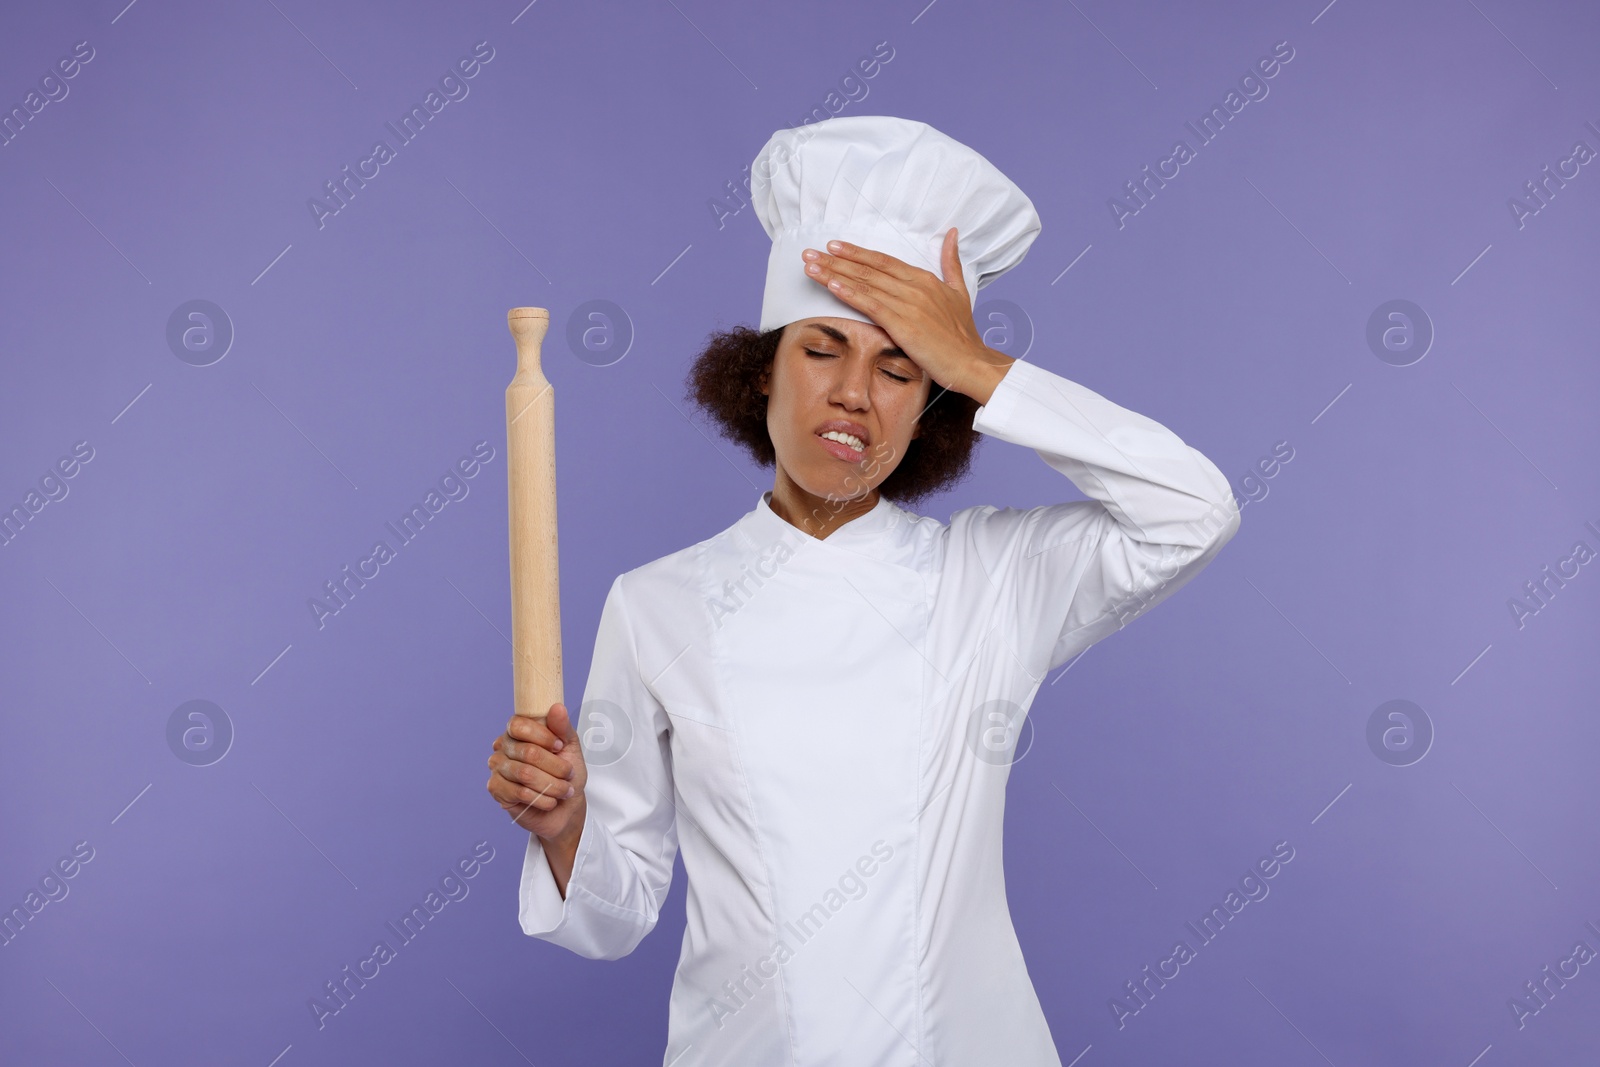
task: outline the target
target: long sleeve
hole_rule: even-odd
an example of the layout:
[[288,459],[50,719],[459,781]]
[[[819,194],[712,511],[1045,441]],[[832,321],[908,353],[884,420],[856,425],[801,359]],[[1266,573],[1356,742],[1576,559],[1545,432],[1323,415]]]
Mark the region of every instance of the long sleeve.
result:
[[968,508],[951,518],[952,542],[982,578],[1010,625],[1019,654],[1031,673],[1039,674],[1060,665],[1176,591],[1204,568],[1240,526],[1240,512],[1227,479],[1209,459],[1156,421],[1122,407],[1083,386],[1029,362],[1014,363],[974,419],[975,430],[1033,450],[1091,499],[1027,509]]
[[614,959],[629,954],[654,927],[670,885],[678,844],[667,714],[641,676],[622,576],[613,581],[602,611],[579,724],[588,767],[586,817],[564,901],[538,838],[530,834],[520,883],[519,920],[523,933],[546,940],[589,958]]

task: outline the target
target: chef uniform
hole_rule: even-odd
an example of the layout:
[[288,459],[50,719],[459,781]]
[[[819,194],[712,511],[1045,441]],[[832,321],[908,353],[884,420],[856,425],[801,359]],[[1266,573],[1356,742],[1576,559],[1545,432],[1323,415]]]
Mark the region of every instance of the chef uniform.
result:
[[[1001,859],[1005,786],[1023,718],[1047,674],[1187,583],[1237,531],[1240,510],[1219,468],[1165,427],[1033,362],[1014,362],[972,422],[982,434],[1032,450],[1090,499],[1024,509],[970,506],[943,523],[880,500],[820,541],[778,517],[764,492],[749,512],[715,536],[620,575],[609,587],[578,725],[588,766],[587,815],[564,900],[537,838],[530,836],[522,874],[519,919],[523,931],[594,959],[629,954],[656,925],[680,848],[688,878],[685,931],[670,1000],[666,1063],[682,1067],[1058,1067],[1060,1062],[1009,917]],[[1020,261],[1040,226],[1029,200],[983,157],[923,123],[866,115],[777,132],[752,166],[752,199],[773,243],[761,328],[822,315],[870,321],[803,274],[799,251],[837,237],[935,271],[944,230],[957,225],[969,295]]]

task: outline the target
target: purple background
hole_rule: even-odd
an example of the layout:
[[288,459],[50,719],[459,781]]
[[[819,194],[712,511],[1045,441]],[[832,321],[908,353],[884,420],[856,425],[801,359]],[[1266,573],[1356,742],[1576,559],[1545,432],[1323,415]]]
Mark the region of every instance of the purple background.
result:
[[[1241,533],[1192,586],[1053,676],[1033,705],[1031,747],[1013,771],[1006,859],[1011,911],[1064,1064],[1571,1064],[1600,1045],[1600,964],[1587,965],[1520,1030],[1507,1001],[1600,927],[1595,639],[1600,579],[1590,563],[1519,627],[1507,603],[1582,540],[1600,550],[1595,424],[1599,178],[1591,162],[1520,228],[1507,202],[1580,141],[1600,149],[1600,11],[1579,3],[1265,4],[637,4],[94,3],[8,6],[0,20],[0,103],[9,111],[81,39],[95,55],[1,152],[0,505],[9,510],[80,440],[95,454],[1,551],[0,911],[14,908],[79,840],[95,854],[0,952],[0,1062],[53,1064],[658,1063],[684,912],[681,864],[659,929],[623,961],[588,961],[519,932],[516,893],[525,838],[484,791],[490,745],[510,713],[503,392],[515,362],[506,309],[551,308],[544,362],[558,392],[567,699],[578,700],[604,592],[615,575],[726,528],[772,483],[684,405],[684,370],[709,330],[757,319],[768,240],[729,189],[770,134],[819,108],[922,119],[986,155],[1033,198],[1045,227],[1024,263],[980,297],[992,343],[1032,359],[1170,427],[1218,463],[1246,503]],[[1120,1030],[1108,1005],[1279,841],[1296,850],[1270,888]],[[320,630],[307,604],[481,440],[496,458]],[[319,229],[306,203],[482,40],[495,54],[421,133]],[[495,858],[323,1028],[307,1005],[481,840]],[[1122,228],[1107,205],[1282,40],[1295,57]],[[1079,497],[1033,454],[988,440],[968,481],[916,509],[939,518],[976,503],[1029,506]],[[167,319],[192,298],[220,304],[237,334],[223,359],[194,367],[168,346]],[[1368,718],[1389,699],[1415,701],[1436,733],[1424,759],[1395,767],[1368,746]],[[220,706],[236,734],[223,760],[194,767],[166,739],[174,709],[197,698]],[[1437,334],[1424,357],[1378,358],[1367,320],[1393,298],[1416,302]],[[627,354],[568,347],[568,319],[587,300],[613,301]],[[1269,478],[1244,479],[1279,441],[1294,452]],[[845,77],[884,40],[894,57],[860,82]],[[1012,301],[1023,317],[990,318],[988,300]]]

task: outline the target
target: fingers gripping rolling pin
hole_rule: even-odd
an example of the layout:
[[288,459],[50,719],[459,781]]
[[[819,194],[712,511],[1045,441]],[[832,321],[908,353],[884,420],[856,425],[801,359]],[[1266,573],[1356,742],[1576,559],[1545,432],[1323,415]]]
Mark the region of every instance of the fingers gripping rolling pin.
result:
[[543,720],[553,704],[562,702],[562,676],[554,434],[555,407],[553,390],[540,366],[541,348],[549,323],[548,309],[521,306],[508,311],[508,324],[517,348],[517,370],[506,390],[508,492],[514,695],[514,713]]

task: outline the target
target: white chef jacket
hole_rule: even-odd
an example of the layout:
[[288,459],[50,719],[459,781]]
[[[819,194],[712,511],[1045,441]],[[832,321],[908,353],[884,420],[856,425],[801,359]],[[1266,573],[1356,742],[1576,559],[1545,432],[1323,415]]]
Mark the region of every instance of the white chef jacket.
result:
[[880,501],[820,541],[777,517],[763,492],[754,509],[718,535],[618,576],[604,603],[579,723],[589,767],[587,816],[564,900],[537,839],[530,835],[519,888],[522,931],[595,959],[627,955],[656,926],[680,846],[687,875],[687,921],[671,994],[665,1063],[681,1067],[919,1067],[1060,1067],[1009,916],[1001,859],[1005,788],[1020,723],[1046,674],[1188,582],[1237,531],[1241,512],[1219,468],[1165,427],[1039,365],[1014,362],[972,423],[981,433],[1033,449],[1091,499],[1023,509],[977,506],[955,512],[948,525]]

